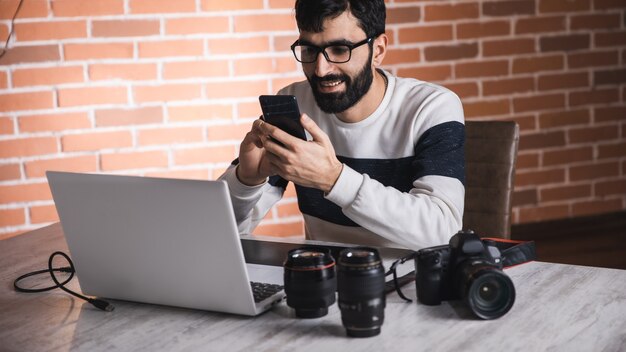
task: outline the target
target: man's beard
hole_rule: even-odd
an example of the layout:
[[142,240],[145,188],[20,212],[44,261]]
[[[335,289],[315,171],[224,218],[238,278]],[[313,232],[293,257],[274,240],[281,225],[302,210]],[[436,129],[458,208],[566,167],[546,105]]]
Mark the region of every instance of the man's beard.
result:
[[[307,77],[318,105],[321,110],[327,113],[340,113],[350,108],[360,101],[363,96],[369,91],[373,81],[373,70],[370,64],[370,60],[368,60],[362,70],[358,73],[354,79],[347,75],[343,74],[333,74],[322,77],[315,76]],[[344,92],[328,93],[321,93],[318,88],[319,83],[325,81],[335,81],[340,80],[345,84],[346,88]]]

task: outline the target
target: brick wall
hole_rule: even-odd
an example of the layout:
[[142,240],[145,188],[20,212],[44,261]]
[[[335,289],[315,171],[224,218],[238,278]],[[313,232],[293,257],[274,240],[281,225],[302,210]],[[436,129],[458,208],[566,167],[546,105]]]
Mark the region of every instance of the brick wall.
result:
[[[288,47],[298,37],[292,11],[293,0],[25,0],[15,23],[15,35],[5,56],[0,59],[0,240],[58,220],[44,174],[47,169],[203,179],[215,179],[236,156],[239,142],[260,111],[256,96],[275,93],[281,86],[304,78]],[[521,223],[622,210],[626,208],[626,5],[623,0],[409,1],[387,0],[390,49],[384,67],[396,74],[437,82],[457,92],[462,97],[467,119],[518,121],[522,132],[516,179],[514,222]],[[286,235],[302,233],[302,222],[291,186],[286,197],[270,213],[256,232]],[[18,0],[0,0],[0,38],[6,38]]]

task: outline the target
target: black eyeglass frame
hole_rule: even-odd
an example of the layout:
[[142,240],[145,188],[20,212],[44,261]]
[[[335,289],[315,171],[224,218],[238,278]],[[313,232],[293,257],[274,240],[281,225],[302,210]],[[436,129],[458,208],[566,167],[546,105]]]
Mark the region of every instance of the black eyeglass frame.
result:
[[[333,63],[345,63],[350,61],[352,53],[354,49],[363,45],[371,43],[379,34],[367,38],[363,40],[353,44],[330,44],[322,46],[318,46],[307,44],[301,45],[297,39],[290,47],[293,53],[296,60],[301,63],[312,63],[316,62],[318,57],[321,52],[324,57],[328,62]],[[343,61],[332,61],[326,51],[328,47],[343,46],[349,48],[349,54],[347,60]],[[316,53],[312,61],[303,61],[299,59],[295,51],[297,46],[307,46],[315,49]]]

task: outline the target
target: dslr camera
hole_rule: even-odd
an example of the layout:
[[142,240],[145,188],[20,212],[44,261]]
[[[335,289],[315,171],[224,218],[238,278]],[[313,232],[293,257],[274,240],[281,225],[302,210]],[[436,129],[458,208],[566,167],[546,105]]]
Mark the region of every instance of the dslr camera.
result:
[[444,245],[426,248],[419,250],[415,258],[417,271],[416,278],[416,284],[419,302],[428,305],[437,305],[446,300],[463,300],[473,313],[481,319],[493,319],[498,318],[507,313],[513,305],[515,298],[515,289],[512,281],[502,270],[502,256],[495,243],[482,239],[472,231],[467,230],[458,232],[450,240],[449,245]]

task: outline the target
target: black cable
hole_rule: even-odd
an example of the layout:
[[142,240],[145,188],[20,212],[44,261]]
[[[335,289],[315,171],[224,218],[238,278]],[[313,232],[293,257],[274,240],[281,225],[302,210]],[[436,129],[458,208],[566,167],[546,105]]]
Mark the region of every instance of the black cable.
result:
[[[58,288],[78,298],[85,300],[99,309],[107,311],[111,311],[115,308],[110,303],[104,300],[88,297],[75,292],[64,286],[74,277],[75,271],[73,263],[69,257],[63,252],[58,251],[50,255],[48,262],[48,269],[39,270],[22,275],[14,280],[14,287],[17,292],[32,293],[36,293],[48,291]],[[48,273],[55,284],[56,285],[42,288],[24,288],[19,286],[18,282],[28,277]],[[59,255],[63,257],[67,260],[69,266],[66,267],[53,268],[53,259]],[[57,279],[55,272],[63,272],[70,273],[69,277],[62,282]]]
[[391,266],[389,270],[385,273],[385,277],[391,274],[393,275],[393,286],[389,287],[386,291],[387,293],[392,292],[395,288],[395,290],[401,298],[408,302],[412,302],[412,300],[406,297],[400,288],[410,282],[414,281],[416,273],[415,271],[411,271],[410,273],[406,274],[399,278],[397,276],[397,266],[415,258],[416,253],[412,253],[408,255],[395,261]]
[[2,58],[6,53],[8,49],[8,44],[12,35],[13,35],[14,31],[14,22],[22,6],[24,0],[20,0],[17,7],[15,12],[11,20],[10,25],[11,27],[9,33],[5,42],[5,44],[0,53],[0,58]]

